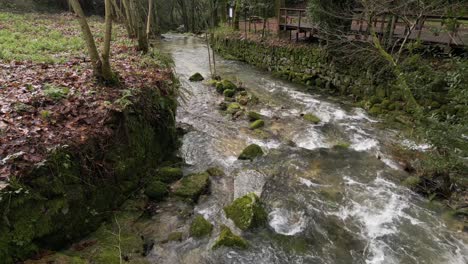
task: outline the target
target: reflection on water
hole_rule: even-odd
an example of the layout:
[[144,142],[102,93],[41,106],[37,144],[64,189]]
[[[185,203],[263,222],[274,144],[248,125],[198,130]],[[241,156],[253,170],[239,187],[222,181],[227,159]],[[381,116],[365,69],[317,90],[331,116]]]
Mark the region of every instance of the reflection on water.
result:
[[[170,34],[160,45],[161,49],[172,54],[182,85],[189,93],[179,109],[177,121],[190,125],[194,129],[184,136],[181,154],[189,165],[188,171],[201,171],[214,166],[223,167],[226,176],[212,178],[211,195],[203,197],[194,210],[203,215],[216,226],[210,239],[198,240],[188,238],[183,241],[157,245],[148,258],[154,263],[362,263],[467,263],[468,248],[462,239],[463,234],[450,232],[439,216],[429,209],[425,200],[393,182],[394,178],[403,173],[385,154],[384,142],[392,139],[392,134],[373,128],[377,121],[367,117],[363,110],[342,106],[321,96],[303,93],[299,86],[273,78],[268,74],[241,63],[217,59],[218,73],[225,78],[242,82],[250,92],[258,96],[262,102],[251,109],[265,116],[267,137],[260,136],[246,129],[249,123],[245,120],[233,121],[215,109],[222,100],[212,88],[202,83],[190,83],[187,78],[196,71],[208,77],[207,49],[203,41],[196,38]],[[250,249],[243,251],[226,248],[211,250],[221,224],[226,224],[236,232],[241,233],[224,214],[222,208],[234,199],[250,192],[260,195],[269,215],[267,227],[242,233],[250,244]],[[251,142],[260,145],[268,155],[253,161],[238,161],[236,157]],[[314,113],[323,121],[317,125],[308,124],[299,115],[303,113]],[[162,210],[157,221],[174,220],[171,216],[174,212]],[[332,147],[342,142],[349,144],[350,149]],[[185,229],[189,223],[183,222],[178,225]]]

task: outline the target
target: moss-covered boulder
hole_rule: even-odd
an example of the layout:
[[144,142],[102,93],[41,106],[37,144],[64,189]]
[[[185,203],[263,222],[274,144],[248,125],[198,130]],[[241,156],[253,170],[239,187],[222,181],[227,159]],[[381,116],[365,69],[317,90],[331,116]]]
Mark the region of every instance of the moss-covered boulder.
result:
[[221,232],[218,238],[213,246],[213,249],[216,249],[220,247],[228,247],[241,249],[245,249],[249,246],[247,242],[241,237],[234,234],[228,227],[223,225],[221,228]]
[[249,121],[253,121],[251,122],[262,119],[262,116],[258,113],[253,111],[249,111],[247,114],[247,115],[249,119]]
[[257,120],[251,123],[249,127],[252,131],[253,130],[263,127],[265,124],[265,122],[264,121],[260,119],[261,120]]
[[197,72],[198,73],[193,74],[189,79],[189,81],[194,82],[199,82],[204,80],[204,78],[201,74]]
[[150,182],[145,188],[145,195],[147,195],[151,200],[160,201],[165,197],[167,196],[168,192],[168,188],[166,184],[158,180],[157,180]]
[[170,233],[165,241],[162,242],[168,242],[177,241],[179,242],[183,240],[183,233],[181,232],[174,232]]
[[220,168],[216,167],[212,167],[208,169],[207,172],[210,176],[223,176],[225,175],[224,171]]
[[319,118],[315,115],[311,113],[308,113],[303,116],[303,119],[311,123],[316,124],[317,124],[321,122],[320,118]]
[[251,144],[242,151],[238,158],[240,160],[254,160],[256,157],[261,156],[264,154],[264,153],[260,146],[259,146],[255,144]]
[[226,97],[230,98],[234,97],[235,93],[235,90],[227,89],[223,91],[223,95]]
[[191,226],[190,227],[190,234],[192,237],[201,238],[210,235],[213,229],[213,225],[209,222],[201,215],[197,215],[192,222]]
[[210,181],[209,180],[209,174],[205,172],[203,173],[192,174],[183,178],[179,181],[173,186],[173,193],[174,195],[185,199],[189,199],[196,202],[200,196],[208,191]]
[[234,114],[241,110],[241,107],[239,103],[233,102],[235,103],[230,103],[227,108],[226,112],[230,114]]
[[232,82],[228,80],[222,80],[221,82],[222,86],[223,84],[224,90],[235,90],[233,91],[237,90],[237,86]]
[[172,183],[177,181],[183,177],[183,173],[181,169],[180,168],[168,167],[164,167],[159,169],[156,176],[157,180],[161,181],[165,183]]
[[223,82],[217,82],[215,86],[216,90],[219,94],[223,94],[223,93],[225,89],[222,83]]
[[336,143],[333,147],[335,149],[347,149],[352,145],[348,142],[340,142]]
[[258,196],[254,193],[250,193],[246,195],[235,200],[231,205],[224,207],[225,212],[227,217],[231,219],[235,223],[237,227],[243,230],[247,230],[247,229],[261,226],[265,224],[267,220],[267,215],[264,209],[261,204]]

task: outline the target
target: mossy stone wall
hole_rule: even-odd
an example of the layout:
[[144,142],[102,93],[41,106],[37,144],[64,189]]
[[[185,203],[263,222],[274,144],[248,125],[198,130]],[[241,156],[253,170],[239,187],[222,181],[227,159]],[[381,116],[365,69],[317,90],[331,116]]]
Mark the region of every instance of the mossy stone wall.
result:
[[154,171],[165,160],[170,160],[177,145],[175,123],[176,101],[175,96],[160,96],[157,90],[148,88],[136,96],[136,100],[123,112],[115,113],[110,125],[113,130],[112,136],[108,138],[93,139],[79,147],[61,147],[52,152],[47,161],[18,179],[13,179],[10,186],[0,192],[0,263],[14,263],[38,253],[42,249],[58,249],[94,230],[119,206],[127,199],[129,195],[145,182],[149,172]]
[[214,48],[223,56],[229,59],[233,59],[242,61],[268,71],[274,72],[277,76],[294,82],[303,84],[310,87],[327,89],[334,92],[338,92],[342,94],[352,94],[359,98],[363,98],[373,95],[377,95],[386,96],[389,91],[388,88],[375,85],[371,76],[367,76],[367,73],[357,69],[342,67],[338,68],[330,59],[323,48],[316,46],[280,45],[276,45],[265,42],[260,42],[243,39],[227,37],[224,35],[214,36]]

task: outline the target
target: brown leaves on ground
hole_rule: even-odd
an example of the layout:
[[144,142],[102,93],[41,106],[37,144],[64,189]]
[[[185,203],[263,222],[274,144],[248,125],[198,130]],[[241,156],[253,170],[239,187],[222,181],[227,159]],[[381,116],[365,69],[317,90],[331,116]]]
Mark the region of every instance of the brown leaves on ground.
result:
[[[111,112],[121,109],[113,103],[122,96],[123,90],[134,89],[138,90],[144,87],[163,88],[162,82],[171,80],[172,72],[168,69],[161,69],[141,65],[141,57],[134,49],[121,45],[113,48],[114,58],[112,62],[113,70],[119,73],[120,79],[120,87],[107,87],[98,85],[93,75],[91,63],[80,58],[74,58],[63,64],[47,64],[15,61],[9,62],[0,62],[0,181],[16,176],[29,169],[35,164],[44,160],[49,150],[62,145],[73,145],[78,146],[85,143],[89,138],[109,136],[112,132],[106,125],[106,121],[111,117]],[[167,94],[166,90],[160,94]]]

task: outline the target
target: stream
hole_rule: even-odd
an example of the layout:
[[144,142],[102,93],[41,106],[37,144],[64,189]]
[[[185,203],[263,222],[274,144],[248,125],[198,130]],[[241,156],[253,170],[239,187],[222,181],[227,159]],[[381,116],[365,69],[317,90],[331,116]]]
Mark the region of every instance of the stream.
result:
[[[183,139],[180,155],[188,165],[185,169],[186,173],[203,171],[211,167],[221,167],[225,172],[225,176],[211,178],[211,194],[202,197],[194,209],[195,213],[201,214],[215,226],[210,238],[198,240],[193,238],[167,243],[157,243],[147,257],[153,263],[187,264],[208,263],[395,263],[468,263],[468,246],[466,233],[454,231],[426,199],[401,186],[398,180],[405,172],[388,155],[385,146],[392,141],[402,141],[395,132],[377,128],[378,121],[366,115],[364,110],[347,105],[325,95],[305,93],[301,86],[274,78],[271,74],[242,63],[217,58],[217,72],[224,78],[243,84],[249,92],[260,98],[260,103],[249,108],[265,116],[266,125],[261,133],[249,130],[248,121],[242,118],[235,120],[216,109],[223,99],[214,89],[203,82],[188,82],[189,76],[196,72],[209,77],[207,47],[202,39],[180,35],[168,35],[157,46],[172,55],[184,95],[177,114],[179,123],[189,128]],[[242,232],[224,215],[223,208],[235,199],[253,191],[260,197],[268,214],[268,222],[265,227]],[[161,233],[188,230],[190,222],[177,216],[180,211],[187,210],[186,205],[168,200],[154,219]],[[247,240],[250,246],[246,251],[229,248],[211,249],[223,223]],[[253,143],[260,145],[266,155],[253,161],[241,161],[236,158],[244,148]],[[309,124],[300,116],[304,113],[314,113],[323,121],[317,125]],[[350,143],[350,148],[332,148],[343,142]]]

